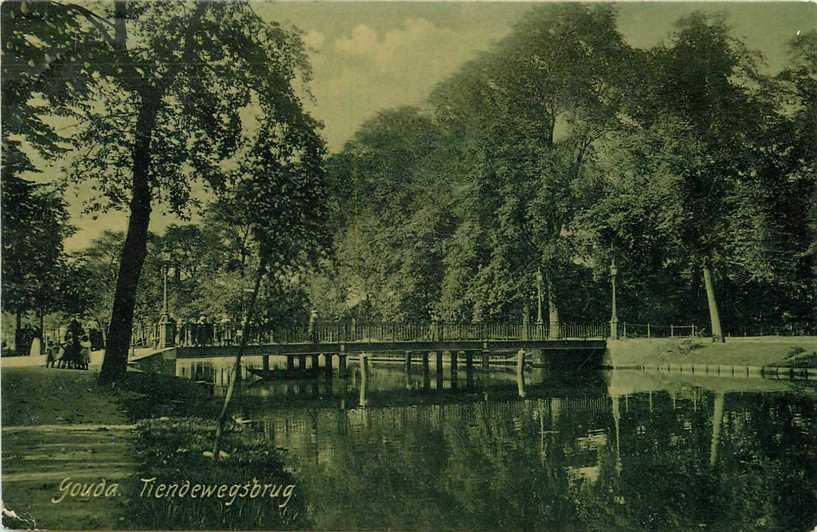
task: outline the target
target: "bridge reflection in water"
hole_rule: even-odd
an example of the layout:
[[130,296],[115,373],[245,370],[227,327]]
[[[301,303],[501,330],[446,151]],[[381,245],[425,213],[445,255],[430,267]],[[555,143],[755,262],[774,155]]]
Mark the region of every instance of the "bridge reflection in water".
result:
[[[507,530],[736,528],[809,529],[817,518],[813,486],[817,484],[817,411],[814,387],[806,383],[687,375],[672,376],[626,372],[563,373],[541,369],[475,369],[472,383],[455,381],[448,371],[440,381],[417,368],[407,373],[401,364],[376,361],[350,367],[349,379],[269,383],[244,383],[237,411],[248,437],[286,451],[286,460],[304,490],[314,527],[328,529],[391,528],[407,530],[448,529]],[[206,360],[212,369],[198,371],[216,375],[230,360]],[[195,360],[178,360],[187,375],[196,378]],[[213,384],[216,395],[223,387]]]

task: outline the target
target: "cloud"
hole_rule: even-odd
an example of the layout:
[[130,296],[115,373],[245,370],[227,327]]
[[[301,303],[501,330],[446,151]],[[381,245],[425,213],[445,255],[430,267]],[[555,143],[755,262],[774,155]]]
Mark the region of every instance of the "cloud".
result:
[[318,31],[313,30],[305,34],[303,38],[305,45],[309,48],[315,50],[320,50],[325,42],[325,35]]
[[335,42],[335,50],[342,55],[359,56],[372,53],[377,48],[377,33],[368,26],[362,24],[355,27],[349,37],[340,37]]
[[[342,36],[335,40],[334,49],[341,57],[354,58],[368,63],[367,68],[373,68],[379,73],[396,75],[413,71],[416,76],[418,67],[421,73],[428,71],[432,74],[440,74],[440,66],[446,72],[450,70],[446,65],[450,65],[452,57],[461,56],[462,52],[459,42],[460,35],[456,32],[436,25],[427,19],[419,17],[412,17],[404,20],[399,27],[386,31],[380,35],[372,28],[363,24],[356,26],[349,36]],[[407,67],[413,67],[407,71]]]
[[325,43],[319,52],[312,55],[312,62],[315,78],[310,86],[317,99],[316,115],[327,123],[326,133],[331,149],[338,149],[363,122],[379,110],[400,105],[421,105],[435,84],[450,75],[479,50],[488,47],[492,36],[477,28],[453,30],[422,17],[406,17],[390,28],[378,30],[368,24],[359,24]]

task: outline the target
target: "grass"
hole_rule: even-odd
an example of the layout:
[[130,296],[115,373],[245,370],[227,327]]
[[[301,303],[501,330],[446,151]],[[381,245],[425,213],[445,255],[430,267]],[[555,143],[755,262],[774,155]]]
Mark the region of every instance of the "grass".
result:
[[39,367],[15,368],[4,368],[0,369],[2,399],[2,427],[26,425],[66,424],[85,423],[108,424],[127,424],[129,419],[121,407],[117,405],[112,391],[98,388],[95,382],[95,374],[89,371],[48,369]]
[[785,358],[780,365],[785,367],[806,368],[817,368],[817,352],[813,351],[809,352],[805,349],[799,346],[795,346],[790,349]]
[[[204,454],[211,446],[220,399],[213,399],[209,389],[188,380],[163,375],[129,372],[123,383],[113,388],[97,386],[95,372],[38,368],[2,368],[3,478],[4,505],[19,517],[3,515],[3,526],[11,528],[105,529],[116,528],[167,529],[272,529],[305,528],[306,522],[305,503],[295,480],[283,467],[284,454],[268,445],[254,429],[233,422],[228,428],[223,447],[229,455],[217,463]],[[283,497],[239,497],[230,504],[226,498],[202,499],[142,496],[140,478],[155,478],[159,481],[235,485],[254,481],[295,488],[288,503],[282,507]],[[59,494],[59,484],[66,476],[92,483],[102,478],[119,479],[122,497],[76,497],[54,505],[49,500]]]
[[814,364],[817,357],[817,340],[813,337],[777,339],[775,338],[728,340],[724,343],[715,343],[708,339],[695,338],[671,339],[635,339],[608,341],[611,364],[615,367],[668,363],[679,364],[762,366],[783,366],[793,364]]
[[[270,447],[254,430],[235,425],[226,433],[224,442],[225,456],[217,463],[205,455],[211,449],[215,425],[212,421],[198,418],[163,418],[143,421],[137,434],[137,446],[140,458],[139,478],[156,478],[154,486],[161,484],[171,487],[175,483],[178,487],[174,495],[185,485],[226,486],[223,497],[212,495],[207,498],[138,496],[137,492],[127,500],[127,523],[141,529],[302,529],[307,527],[305,500],[296,480],[284,469],[282,452]],[[260,496],[264,484],[273,486],[266,496]],[[146,484],[141,484],[143,494],[148,493]],[[276,497],[268,496],[274,490],[278,491]]]

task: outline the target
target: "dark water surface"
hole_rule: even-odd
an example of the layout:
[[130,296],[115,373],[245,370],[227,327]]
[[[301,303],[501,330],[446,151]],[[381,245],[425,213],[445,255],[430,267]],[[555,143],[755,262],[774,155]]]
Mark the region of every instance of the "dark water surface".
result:
[[[817,524],[817,404],[814,384],[752,378],[651,374],[632,371],[599,372],[574,375],[528,370],[522,387],[511,370],[477,371],[469,385],[463,369],[456,384],[451,382],[448,367],[442,382],[416,368],[408,377],[401,366],[374,363],[364,379],[356,365],[350,378],[293,383],[256,383],[244,389],[236,409],[269,444],[287,450],[287,461],[306,499],[310,523],[320,529],[478,530],[812,530]],[[188,377],[197,371],[188,361],[183,373]],[[210,374],[217,374],[228,361],[220,360]]]

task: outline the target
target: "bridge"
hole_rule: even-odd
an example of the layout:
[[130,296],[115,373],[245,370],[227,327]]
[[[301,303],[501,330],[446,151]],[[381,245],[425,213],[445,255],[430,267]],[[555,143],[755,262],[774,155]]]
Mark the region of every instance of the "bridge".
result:
[[[552,329],[545,324],[422,322],[360,322],[350,321],[316,321],[297,327],[254,327],[248,330],[242,355],[263,357],[262,369],[270,369],[270,357],[286,357],[286,370],[318,372],[321,367],[330,375],[336,358],[340,372],[346,372],[348,356],[353,356],[364,364],[374,355],[400,357],[409,368],[415,357],[422,361],[423,368],[427,371],[433,358],[439,373],[446,364],[455,373],[459,360],[464,360],[467,371],[472,370],[475,359],[479,359],[483,368],[520,351],[541,353],[539,362],[556,367],[599,366],[610,328],[606,325],[563,325]],[[165,351],[165,358],[182,359],[235,357],[241,348],[243,331],[229,322],[211,323],[191,323],[182,324],[172,335],[176,345],[172,352]]]

